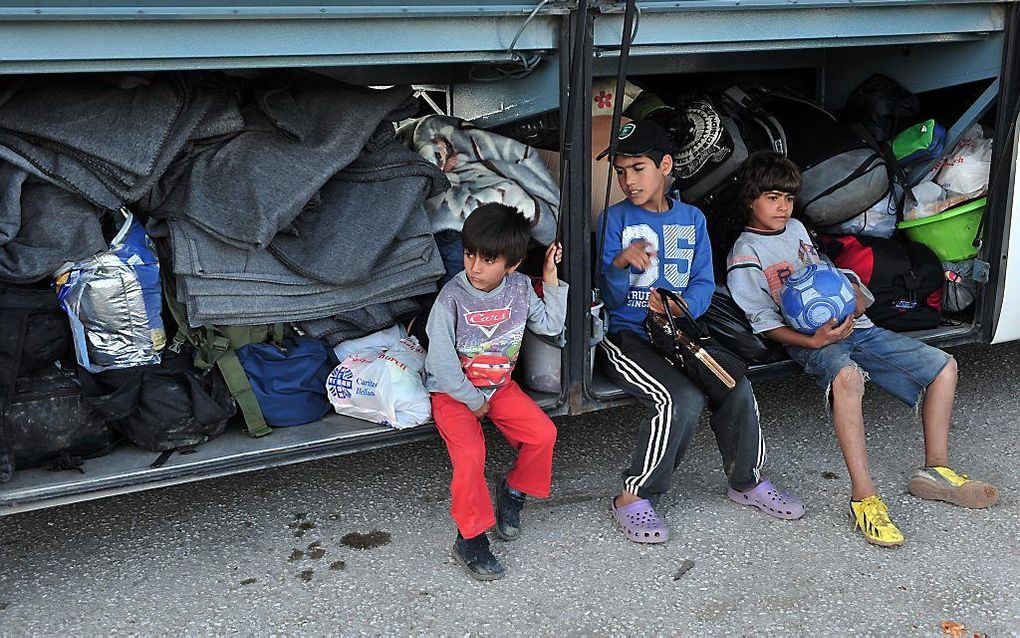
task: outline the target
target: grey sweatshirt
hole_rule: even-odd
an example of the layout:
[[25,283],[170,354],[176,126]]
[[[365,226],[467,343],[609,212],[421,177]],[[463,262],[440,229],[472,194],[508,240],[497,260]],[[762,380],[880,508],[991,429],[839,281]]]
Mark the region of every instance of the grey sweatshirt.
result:
[[[807,230],[801,222],[791,218],[785,228],[779,231],[764,231],[745,228],[736,241],[727,258],[727,285],[734,300],[743,310],[756,334],[787,325],[780,308],[779,297],[782,286],[788,277],[806,265],[820,263],[833,264],[826,256],[817,251]],[[859,285],[869,307],[874,300],[872,295],[853,270],[839,269],[854,283]],[[872,321],[862,314],[854,323],[855,328],[866,328],[873,327]]]
[[476,411],[499,387],[508,383],[519,353],[525,327],[538,334],[555,335],[561,332],[565,322],[568,285],[562,282],[555,286],[544,285],[544,300],[537,296],[528,277],[519,273],[510,273],[493,291],[483,292],[473,287],[463,270],[443,287],[430,313],[426,327],[429,343],[426,359],[426,389],[430,392],[445,393]]

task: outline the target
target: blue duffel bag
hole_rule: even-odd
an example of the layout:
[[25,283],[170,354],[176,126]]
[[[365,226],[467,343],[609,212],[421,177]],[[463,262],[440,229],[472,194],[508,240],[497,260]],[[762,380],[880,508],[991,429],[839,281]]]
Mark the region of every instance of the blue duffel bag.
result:
[[335,356],[327,344],[311,337],[297,336],[283,340],[281,348],[272,342],[246,345],[235,351],[248,379],[268,425],[275,427],[295,426],[319,420],[332,410],[325,389],[326,379],[336,364]]

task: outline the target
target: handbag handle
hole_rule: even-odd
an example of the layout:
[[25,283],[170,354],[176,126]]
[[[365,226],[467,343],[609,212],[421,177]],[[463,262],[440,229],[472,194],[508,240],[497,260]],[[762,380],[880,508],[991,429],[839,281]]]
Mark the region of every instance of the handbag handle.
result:
[[704,332],[688,309],[686,303],[673,291],[661,288],[657,288],[663,303],[664,310],[671,329],[676,334],[675,321],[669,301],[674,301],[681,310],[681,314],[689,320],[693,327],[697,337],[702,338],[706,336]]
[[685,305],[676,294],[669,290],[657,289],[663,301],[666,318],[674,339],[686,348],[728,388],[732,390],[736,385],[736,381],[723,366],[718,363],[701,345],[691,339],[676,327],[674,318],[669,303],[670,299],[676,301],[685,316],[690,319],[696,333],[696,338],[701,339],[707,336],[701,329]]

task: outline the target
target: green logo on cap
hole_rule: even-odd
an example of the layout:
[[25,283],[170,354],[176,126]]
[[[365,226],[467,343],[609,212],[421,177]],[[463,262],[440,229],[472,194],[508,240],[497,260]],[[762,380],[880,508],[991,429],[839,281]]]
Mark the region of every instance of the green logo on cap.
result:
[[620,128],[618,134],[618,139],[621,140],[625,139],[631,135],[636,129],[636,126],[632,123],[627,123]]

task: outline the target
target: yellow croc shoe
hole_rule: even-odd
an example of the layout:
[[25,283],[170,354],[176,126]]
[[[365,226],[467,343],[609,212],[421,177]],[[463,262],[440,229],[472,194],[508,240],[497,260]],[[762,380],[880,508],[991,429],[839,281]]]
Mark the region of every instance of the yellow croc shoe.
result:
[[998,489],[994,486],[983,481],[971,479],[966,475],[958,473],[951,468],[944,466],[930,466],[919,469],[909,480],[908,490],[911,494],[920,498],[943,501],[967,508],[983,508],[991,506],[997,501]]
[[854,521],[855,527],[861,530],[867,542],[884,547],[898,547],[904,543],[904,536],[892,522],[889,516],[887,506],[879,496],[873,495],[859,501],[850,500],[850,517]]

